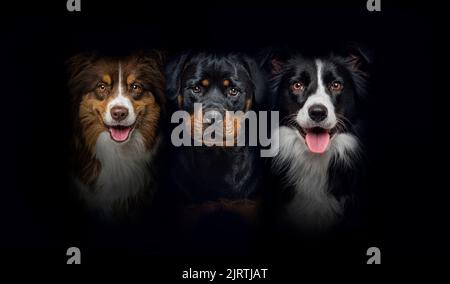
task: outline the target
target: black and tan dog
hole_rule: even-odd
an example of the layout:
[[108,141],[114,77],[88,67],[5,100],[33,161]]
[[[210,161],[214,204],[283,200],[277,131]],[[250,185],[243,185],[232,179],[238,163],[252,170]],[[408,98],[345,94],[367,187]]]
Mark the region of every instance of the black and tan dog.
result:
[[[174,106],[175,110],[185,111],[189,115],[188,126],[192,134],[191,139],[195,140],[196,132],[204,130],[215,123],[223,123],[224,139],[224,145],[228,145],[226,141],[228,136],[235,140],[242,121],[235,117],[229,120],[228,112],[240,112],[244,114],[250,110],[255,109],[258,102],[263,96],[264,90],[264,84],[257,65],[251,58],[238,54],[227,54],[223,55],[199,53],[181,55],[166,67],[167,81],[167,93]],[[251,219],[255,217],[256,207],[255,199],[258,194],[258,183],[260,179],[260,169],[259,154],[256,147],[244,146],[211,146],[205,136],[199,136],[201,141],[196,141],[199,146],[181,147],[174,147],[172,163],[171,182],[177,197],[188,211],[184,216],[189,219],[196,219],[214,212],[232,212],[246,219]],[[200,109],[195,109],[194,104],[201,104]]]
[[69,60],[70,77],[69,87],[73,101],[74,141],[73,165],[76,189],[89,208],[107,217],[127,215],[136,209],[136,205],[150,199],[155,189],[155,167],[154,162],[161,144],[161,117],[165,111],[164,78],[161,68],[163,58],[158,52],[144,54],[140,54],[122,58],[105,58],[92,55],[77,55]]

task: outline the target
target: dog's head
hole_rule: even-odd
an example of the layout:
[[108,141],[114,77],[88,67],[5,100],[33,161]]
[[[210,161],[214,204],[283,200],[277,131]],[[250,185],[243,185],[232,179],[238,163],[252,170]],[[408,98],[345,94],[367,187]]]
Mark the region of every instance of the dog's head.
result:
[[157,53],[131,56],[126,58],[99,58],[93,55],[77,55],[69,60],[69,69],[70,73],[69,88],[74,100],[75,126],[79,132],[82,142],[93,152],[98,138],[103,133],[108,133],[111,141],[117,144],[126,144],[137,136],[142,136],[145,144],[148,149],[155,143],[160,117],[164,110],[164,78],[161,71],[162,57]]
[[[176,103],[178,109],[188,111],[194,124],[196,119],[204,128],[223,119],[225,120],[224,128],[227,132],[230,128],[226,125],[234,124],[226,121],[227,112],[236,112],[240,111],[244,113],[251,109],[255,102],[262,96],[263,88],[262,86],[263,82],[259,69],[254,61],[244,56],[236,54],[220,55],[199,53],[195,54],[185,54],[181,56],[167,66],[166,71],[168,79],[167,88],[167,93],[170,99]],[[194,109],[194,104],[201,104],[202,115],[198,116]]]
[[304,142],[311,153],[323,153],[327,151],[335,136],[350,131],[352,122],[357,113],[356,105],[360,97],[364,92],[364,87],[366,74],[360,69],[362,58],[354,55],[348,57],[333,55],[322,58],[306,58],[300,55],[295,55],[283,62],[273,59],[272,64],[272,72],[275,76],[273,82],[273,88],[282,120],[282,124],[297,130],[300,137]]

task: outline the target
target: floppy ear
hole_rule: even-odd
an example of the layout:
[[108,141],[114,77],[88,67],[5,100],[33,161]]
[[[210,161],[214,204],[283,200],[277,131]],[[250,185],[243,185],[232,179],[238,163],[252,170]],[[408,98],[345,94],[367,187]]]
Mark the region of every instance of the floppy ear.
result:
[[183,72],[185,65],[189,55],[187,52],[176,57],[166,64],[164,72],[166,77],[166,94],[167,98],[171,101],[175,101],[180,94],[181,82],[181,76]]
[[244,57],[245,67],[249,73],[254,85],[254,98],[257,104],[263,104],[264,100],[265,100],[266,82],[261,69],[258,65],[253,59],[246,57]]
[[79,105],[84,91],[85,91],[85,75],[90,71],[90,66],[94,63],[97,58],[96,54],[86,53],[82,53],[73,56],[65,62],[66,68],[66,74],[68,81],[67,85],[69,97],[69,101],[71,106],[71,115],[74,125],[75,141],[75,147],[79,147],[77,146],[81,137],[78,137],[80,124],[78,120],[79,109]]
[[96,55],[88,53],[81,53],[83,54],[78,54],[70,58],[66,62],[67,71],[68,79],[68,85],[69,91],[74,98],[79,95],[82,91],[82,87],[81,80],[84,73],[88,70],[91,65],[96,59]]
[[149,64],[154,68],[159,69],[162,73],[166,58],[166,54],[164,51],[156,50],[139,50],[133,53],[132,52],[132,57],[136,57],[138,61],[139,62],[143,62],[147,64]]
[[140,76],[144,77],[151,86],[151,90],[157,101],[162,109],[164,110],[166,104],[165,87],[165,80],[163,72],[163,64],[165,59],[165,55],[162,51],[154,50],[146,51],[142,50],[135,53],[130,58],[135,58],[140,67],[139,69],[141,73]]
[[166,60],[166,52],[159,50],[153,50],[149,52],[149,56],[150,56],[155,60],[158,65],[162,67],[164,64]]

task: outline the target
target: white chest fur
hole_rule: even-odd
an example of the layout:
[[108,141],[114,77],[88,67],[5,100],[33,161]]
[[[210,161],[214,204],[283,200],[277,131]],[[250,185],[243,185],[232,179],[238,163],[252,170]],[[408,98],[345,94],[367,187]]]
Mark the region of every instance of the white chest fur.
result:
[[279,153],[274,159],[273,167],[277,171],[285,170],[286,174],[284,177],[286,184],[293,186],[295,191],[295,195],[293,199],[286,207],[288,221],[302,228],[313,230],[320,230],[329,227],[335,223],[337,219],[342,213],[345,200],[337,200],[334,196],[329,193],[329,184],[328,171],[331,159],[335,157],[338,166],[351,166],[352,162],[349,153],[358,151],[358,143],[357,138],[349,134],[337,134],[332,140],[328,150],[323,154],[320,155],[309,152],[303,138],[297,131],[288,127],[283,126],[275,131],[275,135],[279,135],[280,139],[279,143]]
[[[85,186],[82,192],[83,198],[87,201],[91,208],[100,210],[107,214],[112,210],[112,206],[118,203],[126,205],[129,198],[134,196],[146,188],[149,184],[151,178],[151,174],[149,166],[153,158],[155,150],[149,151],[146,149],[144,139],[140,132],[136,130],[127,142],[123,143],[114,142],[107,131],[100,134],[97,140],[95,152],[95,156],[101,164],[101,170],[93,189],[88,190]],[[152,148],[157,149],[157,145]]]

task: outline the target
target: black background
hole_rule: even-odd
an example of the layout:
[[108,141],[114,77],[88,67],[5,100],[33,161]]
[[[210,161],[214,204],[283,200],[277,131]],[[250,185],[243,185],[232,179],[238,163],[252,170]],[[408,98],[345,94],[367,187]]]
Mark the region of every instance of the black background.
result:
[[[369,102],[367,155],[369,159],[368,168],[369,216],[366,230],[359,238],[349,240],[344,247],[327,254],[321,250],[315,258],[326,263],[365,263],[367,248],[375,245],[382,250],[382,263],[426,263],[437,261],[444,254],[439,230],[443,226],[437,218],[443,212],[433,203],[443,189],[437,186],[437,166],[431,159],[439,154],[433,133],[433,27],[429,12],[421,6],[408,3],[393,5],[382,1],[382,12],[367,12],[365,0],[345,4],[297,1],[293,4],[248,4],[228,2],[221,4],[142,3],[130,1],[99,1],[95,5],[82,0],[82,12],[67,13],[64,3],[50,5],[41,3],[4,8],[1,25],[5,60],[8,67],[3,69],[4,92],[1,99],[8,104],[3,105],[4,148],[3,179],[0,213],[1,226],[0,245],[4,261],[22,262],[31,254],[38,255],[41,262],[66,263],[65,249],[74,245],[66,233],[71,224],[67,222],[66,198],[68,141],[70,134],[69,110],[64,61],[78,52],[96,50],[104,54],[123,54],[142,48],[155,48],[175,52],[191,48],[237,50],[253,53],[272,45],[287,44],[320,51],[350,41],[362,42],[374,51]],[[202,263],[222,268],[227,264],[253,263],[272,268],[272,278],[295,273],[296,261],[270,255],[260,258],[176,258],[162,255],[156,256],[124,249],[100,251],[86,249],[82,260],[87,263],[115,262],[122,263],[156,263],[164,269],[155,271],[173,271],[174,279],[188,263]],[[296,259],[305,262],[300,254]]]

